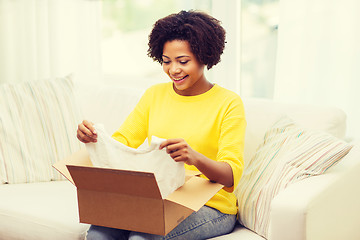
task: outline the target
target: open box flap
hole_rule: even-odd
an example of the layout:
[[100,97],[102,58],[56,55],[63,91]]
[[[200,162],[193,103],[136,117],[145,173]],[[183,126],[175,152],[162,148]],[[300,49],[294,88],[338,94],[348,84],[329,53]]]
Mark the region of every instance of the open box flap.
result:
[[67,167],[75,184],[78,189],[84,189],[96,191],[109,192],[124,194],[134,196],[149,198],[162,199],[155,177],[153,173],[142,172],[123,170],[103,168],[67,165]]
[[187,181],[194,176],[198,176],[202,174],[201,173],[200,171],[197,171],[185,169],[185,182]]
[[82,166],[89,166],[87,167],[93,166],[88,153],[85,148],[84,148],[79,151],[74,153],[66,158],[53,164],[53,167],[58,171],[67,179],[73,184],[75,185],[73,180],[66,166],[68,164]]
[[197,176],[201,175],[201,172],[199,171],[193,170],[185,169],[185,172],[186,176]]
[[166,200],[174,202],[191,209],[194,211],[197,211],[209,200],[220,190],[225,186],[218,183],[213,183],[206,179],[199,177],[194,176],[187,180],[185,184],[167,197]]

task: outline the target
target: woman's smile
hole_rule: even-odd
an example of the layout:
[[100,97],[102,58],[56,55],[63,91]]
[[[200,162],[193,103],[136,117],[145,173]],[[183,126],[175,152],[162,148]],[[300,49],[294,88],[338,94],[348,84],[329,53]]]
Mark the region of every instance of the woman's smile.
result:
[[182,77],[177,77],[171,76],[172,80],[177,83],[181,83],[185,81],[185,79],[190,75],[186,75]]

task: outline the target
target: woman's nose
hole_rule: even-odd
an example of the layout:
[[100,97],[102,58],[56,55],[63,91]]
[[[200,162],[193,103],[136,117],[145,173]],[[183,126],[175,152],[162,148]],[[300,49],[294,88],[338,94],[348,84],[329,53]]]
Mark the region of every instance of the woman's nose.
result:
[[172,66],[170,68],[170,73],[172,74],[176,74],[181,72],[181,70],[177,64],[172,64]]

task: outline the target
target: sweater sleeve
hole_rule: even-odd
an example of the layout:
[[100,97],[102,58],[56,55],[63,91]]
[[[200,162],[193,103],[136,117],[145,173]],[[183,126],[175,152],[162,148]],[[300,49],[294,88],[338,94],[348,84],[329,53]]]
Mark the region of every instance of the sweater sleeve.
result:
[[217,161],[227,162],[231,167],[233,175],[233,181],[234,183],[232,187],[224,187],[224,190],[228,192],[233,192],[240,180],[244,167],[244,161],[243,157],[244,149],[244,140],[245,136],[246,122],[243,104],[240,98],[238,98],[230,104],[226,112],[223,120],[221,126],[219,142],[219,147],[217,157]]
[[113,133],[112,137],[116,140],[128,146],[133,148],[137,148],[144,142],[147,137],[148,130],[149,108],[151,104],[152,95],[150,90],[148,89],[140,99],[134,109],[129,115],[119,129]]

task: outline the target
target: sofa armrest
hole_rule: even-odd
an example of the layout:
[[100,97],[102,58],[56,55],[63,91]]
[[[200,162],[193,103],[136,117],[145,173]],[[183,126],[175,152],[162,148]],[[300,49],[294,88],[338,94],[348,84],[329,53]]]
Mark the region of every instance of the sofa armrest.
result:
[[312,177],[292,185],[275,197],[272,201],[270,219],[269,240],[321,240],[344,239],[351,240],[360,239],[360,190],[359,186],[360,180],[360,155],[359,146],[355,146],[351,151],[340,163],[328,172],[320,176]]

